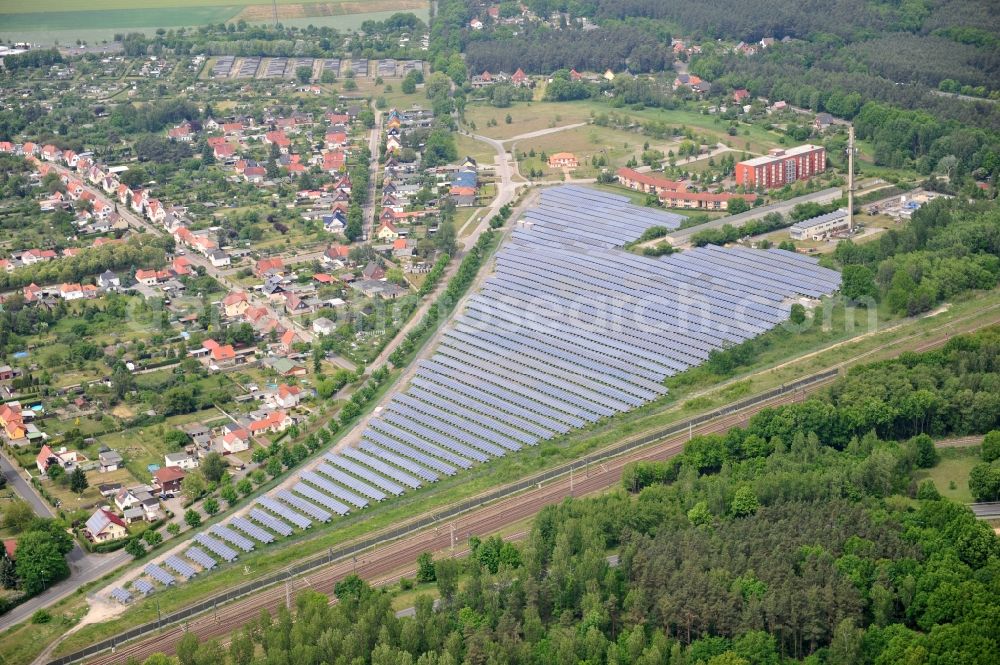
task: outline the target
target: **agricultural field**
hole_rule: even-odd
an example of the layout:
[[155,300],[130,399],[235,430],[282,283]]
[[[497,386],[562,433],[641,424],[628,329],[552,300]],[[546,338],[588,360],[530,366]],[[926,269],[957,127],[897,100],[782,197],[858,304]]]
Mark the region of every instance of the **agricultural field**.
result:
[[[41,3],[23,3],[12,0],[0,0],[0,38],[7,40],[25,40],[40,44],[70,44],[80,40],[89,42],[110,41],[116,32],[128,31],[151,32],[159,28],[176,28],[243,20],[249,23],[274,21],[274,8],[271,0],[239,0],[222,4],[207,3],[202,0],[153,0],[139,4],[132,0],[109,0],[105,2],[90,4],[75,0],[45,0]],[[345,30],[358,28],[365,20],[383,20],[397,11],[413,12],[424,20],[428,20],[429,4],[428,0],[331,0],[308,3],[277,0],[278,20],[287,26],[327,26]]]

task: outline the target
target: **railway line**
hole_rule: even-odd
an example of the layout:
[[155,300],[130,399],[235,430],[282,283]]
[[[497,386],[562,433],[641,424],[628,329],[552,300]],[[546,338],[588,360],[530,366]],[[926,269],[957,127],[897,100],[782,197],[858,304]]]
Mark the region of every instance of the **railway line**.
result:
[[[411,566],[420,552],[448,550],[471,535],[492,533],[530,517],[543,507],[571,496],[580,496],[610,488],[619,482],[622,468],[629,462],[670,457],[680,452],[689,436],[723,431],[745,423],[755,413],[761,409],[800,400],[832,380],[832,375],[793,393],[785,393],[695,425],[691,429],[669,435],[653,443],[632,448],[626,453],[551,479],[515,495],[466,512],[456,517],[366,551],[364,555],[331,563],[294,577],[215,608],[187,621],[171,625],[152,637],[138,638],[125,644],[117,644],[96,656],[78,657],[71,660],[64,656],[48,662],[54,665],[80,661],[91,663],[124,663],[131,657],[142,659],[155,652],[172,653],[185,631],[193,631],[202,639],[212,639],[226,635],[256,616],[262,607],[273,610],[290,599],[298,591],[309,588],[331,595],[336,581],[353,571],[370,581],[392,582],[401,575],[385,578],[392,573]],[[939,327],[930,332],[944,333],[921,344],[919,350],[924,351],[942,345],[954,334],[971,331],[993,323],[992,321],[965,330],[953,330],[959,320]],[[896,342],[908,341],[917,335],[912,335]]]
[[[201,641],[222,638],[258,616],[262,608],[272,611],[292,601],[296,593],[307,588],[332,596],[335,582],[354,572],[366,580],[379,580],[412,564],[420,553],[428,551],[436,552],[453,549],[466,541],[469,536],[493,533],[532,516],[545,506],[557,503],[572,495],[577,497],[605,490],[620,482],[623,467],[630,462],[666,458],[678,454],[691,436],[720,432],[745,423],[753,414],[762,409],[798,401],[828,383],[828,379],[811,385],[806,389],[782,395],[737,412],[691,427],[688,431],[668,437],[662,441],[553,480],[509,498],[459,516],[449,522],[417,533],[374,549],[362,556],[336,562],[214,609],[186,622],[165,627],[158,635],[115,647],[84,662],[96,665],[115,665],[134,657],[140,661],[157,652],[173,653],[185,632],[194,632]],[[52,663],[65,663],[64,659],[55,659]]]

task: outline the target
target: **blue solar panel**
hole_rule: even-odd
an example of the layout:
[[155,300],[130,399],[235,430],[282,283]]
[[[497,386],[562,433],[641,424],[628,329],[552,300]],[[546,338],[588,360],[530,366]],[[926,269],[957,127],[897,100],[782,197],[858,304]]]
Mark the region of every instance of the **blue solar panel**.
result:
[[146,580],[142,579],[137,579],[132,582],[132,588],[143,595],[147,595],[155,590],[155,588],[151,583]]
[[322,522],[329,522],[332,518],[332,514],[317,505],[298,496],[287,490],[280,490],[276,493],[276,497],[285,503]]
[[237,533],[228,527],[221,525],[216,525],[210,528],[210,532],[214,535],[237,547],[245,552],[251,552],[254,548],[254,543],[245,537]]
[[230,562],[236,559],[238,555],[236,551],[221,541],[206,534],[202,533],[195,536],[194,540],[205,547],[211,552],[221,558],[225,561]]
[[331,510],[340,515],[346,515],[350,510],[348,506],[329,495],[314,488],[303,482],[298,482],[293,489],[294,492]]
[[256,540],[263,543],[270,543],[274,541],[274,535],[246,519],[238,516],[235,516],[230,519],[229,525]]
[[271,498],[266,496],[258,497],[258,504],[269,511],[278,515],[300,528],[305,529],[311,527],[311,520],[300,513]]
[[143,568],[145,573],[157,581],[167,586],[173,585],[176,581],[175,577],[162,568],[152,563]]
[[283,521],[257,508],[250,510],[249,516],[252,520],[266,527],[270,530],[283,536],[287,536],[291,535],[293,531],[292,527]]
[[185,555],[187,558],[199,565],[204,569],[209,570],[213,568],[217,565],[216,561],[201,549],[193,545],[186,550]]
[[375,473],[369,469],[339,455],[328,453],[324,456],[328,461],[352,474],[361,478],[380,488],[385,491],[398,496],[404,493],[405,489],[399,485],[384,477]]
[[177,573],[186,580],[191,578],[196,574],[196,570],[188,564],[175,555],[170,555],[164,561],[164,565],[165,565]]
[[113,599],[118,600],[120,603],[125,604],[129,603],[132,599],[131,593],[120,587],[115,587],[110,594]]

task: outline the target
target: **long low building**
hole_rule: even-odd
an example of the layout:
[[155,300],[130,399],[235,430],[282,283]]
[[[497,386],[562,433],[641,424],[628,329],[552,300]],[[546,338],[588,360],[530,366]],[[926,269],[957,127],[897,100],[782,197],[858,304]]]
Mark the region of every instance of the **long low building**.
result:
[[665,207],[684,209],[694,209],[714,211],[723,211],[728,210],[730,201],[734,199],[742,199],[751,205],[758,197],[754,194],[712,193],[708,192],[662,191],[658,195]]
[[680,181],[673,181],[656,175],[652,173],[641,173],[631,168],[623,167],[617,170],[616,174],[620,183],[624,186],[640,192],[656,194],[666,191],[681,192],[687,190],[687,184]]
[[789,228],[790,236],[793,240],[819,240],[831,234],[849,228],[850,222],[847,209],[842,208],[832,212],[797,222]]

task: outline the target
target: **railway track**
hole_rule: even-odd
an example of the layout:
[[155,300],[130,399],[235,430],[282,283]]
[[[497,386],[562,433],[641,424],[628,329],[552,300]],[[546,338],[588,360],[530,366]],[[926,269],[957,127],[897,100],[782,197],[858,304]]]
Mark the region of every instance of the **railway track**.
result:
[[219,607],[185,622],[166,627],[155,636],[120,645],[84,661],[96,665],[118,665],[132,658],[141,661],[156,652],[173,653],[185,632],[193,632],[202,641],[223,638],[258,616],[262,608],[274,612],[280,606],[294,601],[294,596],[301,590],[310,589],[332,596],[335,582],[354,572],[366,580],[392,582],[396,578],[384,579],[390,574],[413,564],[419,554],[426,551],[437,552],[451,549],[464,543],[469,536],[493,533],[530,517],[544,507],[574,496],[578,497],[608,489],[619,483],[624,466],[631,462],[667,458],[679,453],[690,436],[721,432],[745,424],[752,415],[761,409],[802,400],[808,394],[827,384],[827,380],[815,383],[800,391],[779,396],[735,413],[717,418],[648,446],[553,480],[532,489],[456,517],[447,524],[432,527],[377,548],[355,559],[339,561]]

